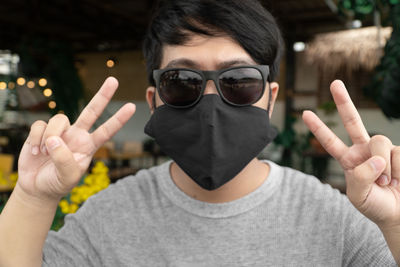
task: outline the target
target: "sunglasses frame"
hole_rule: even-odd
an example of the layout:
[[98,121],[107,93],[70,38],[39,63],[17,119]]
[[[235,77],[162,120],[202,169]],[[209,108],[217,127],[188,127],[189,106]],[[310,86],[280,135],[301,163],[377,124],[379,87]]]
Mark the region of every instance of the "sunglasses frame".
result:
[[[156,84],[156,89],[160,97],[164,104],[171,107],[176,108],[188,108],[193,106],[197,104],[200,100],[204,94],[207,82],[211,79],[213,81],[219,94],[223,101],[231,105],[239,107],[252,105],[258,101],[263,95],[265,91],[266,83],[269,79],[269,65],[243,65],[229,68],[222,69],[214,71],[206,71],[187,68],[173,68],[159,69],[153,70],[153,78]],[[233,103],[226,99],[222,93],[222,91],[220,88],[218,79],[221,74],[228,71],[236,69],[242,69],[244,68],[252,68],[258,70],[261,74],[263,82],[263,86],[262,91],[260,95],[256,100],[251,103],[245,104],[239,104]],[[163,74],[168,71],[176,71],[174,70],[190,71],[200,75],[202,78],[202,86],[200,94],[198,98],[192,103],[188,105],[182,106],[177,106],[167,103],[163,98],[160,92],[159,86],[160,84],[160,79]]]

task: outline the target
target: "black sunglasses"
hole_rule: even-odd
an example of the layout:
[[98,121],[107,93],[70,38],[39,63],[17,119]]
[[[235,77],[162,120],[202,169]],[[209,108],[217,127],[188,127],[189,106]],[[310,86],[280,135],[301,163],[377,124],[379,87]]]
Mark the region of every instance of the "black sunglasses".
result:
[[176,68],[158,69],[153,71],[153,77],[155,81],[157,90],[162,101],[167,105],[176,108],[187,108],[193,106],[199,101],[203,94],[208,80],[213,80],[219,94],[225,102],[235,106],[247,106],[255,103],[261,98],[265,90],[265,85],[269,75],[269,65],[252,65],[250,66],[240,66],[214,71],[205,71],[183,68]]

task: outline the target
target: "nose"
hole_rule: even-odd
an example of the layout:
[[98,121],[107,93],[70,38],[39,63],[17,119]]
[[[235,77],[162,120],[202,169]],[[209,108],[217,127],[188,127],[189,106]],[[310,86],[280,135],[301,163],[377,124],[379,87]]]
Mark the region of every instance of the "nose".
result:
[[206,87],[204,91],[204,95],[209,94],[218,94],[218,92],[215,84],[213,80],[208,80],[206,84]]

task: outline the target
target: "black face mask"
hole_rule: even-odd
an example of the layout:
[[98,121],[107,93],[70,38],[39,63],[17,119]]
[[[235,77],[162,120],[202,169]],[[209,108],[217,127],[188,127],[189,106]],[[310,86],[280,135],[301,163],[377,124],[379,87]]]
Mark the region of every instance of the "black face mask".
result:
[[186,174],[190,177],[201,187],[208,190],[214,190],[225,184],[233,178],[255,157],[271,142],[276,135],[276,130],[270,126],[268,112],[263,109],[254,106],[236,107],[223,102],[220,96],[215,94],[206,94],[195,106],[185,109],[178,109],[163,105],[155,109],[154,113],[145,127],[145,133],[154,138],[159,145],[162,151],[172,158]]

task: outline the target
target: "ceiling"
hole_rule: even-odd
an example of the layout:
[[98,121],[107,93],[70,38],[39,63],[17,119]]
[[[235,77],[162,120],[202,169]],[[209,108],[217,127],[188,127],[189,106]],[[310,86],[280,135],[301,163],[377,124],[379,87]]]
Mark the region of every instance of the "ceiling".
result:
[[[1,0],[0,5],[0,49],[14,49],[24,40],[36,37],[43,38],[47,40],[58,40],[67,42],[71,44],[75,52],[136,49],[140,48],[142,39],[150,16],[151,8],[155,4],[155,0],[50,0]],[[306,40],[317,33],[343,29],[345,23],[336,13],[335,9],[337,0],[262,0],[263,5],[276,17],[285,37],[297,40]]]

